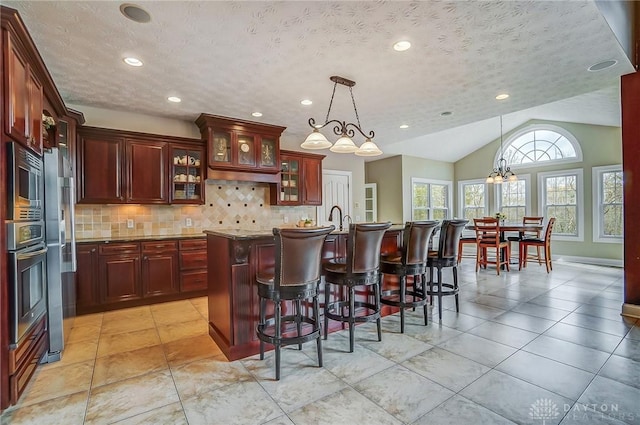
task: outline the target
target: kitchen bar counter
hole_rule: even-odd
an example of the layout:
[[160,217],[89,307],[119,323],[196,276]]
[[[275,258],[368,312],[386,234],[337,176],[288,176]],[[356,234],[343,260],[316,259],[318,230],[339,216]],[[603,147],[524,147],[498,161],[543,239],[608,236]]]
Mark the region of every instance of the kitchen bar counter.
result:
[[[274,240],[271,231],[211,229],[204,232],[207,236],[207,251],[208,275],[207,287],[209,320],[209,334],[230,361],[253,355],[259,352],[259,342],[254,333],[258,322],[258,299],[255,278],[260,271],[273,270],[275,261],[275,253]],[[327,236],[321,257],[326,260],[345,256],[348,230],[335,232]],[[402,245],[402,226],[394,226],[385,233],[382,244],[382,253],[396,252]],[[338,322],[330,321],[329,331],[340,330],[341,326]],[[370,296],[368,292],[357,292],[357,297],[366,299]],[[396,311],[389,307],[383,307],[383,315]],[[320,297],[321,309],[324,305],[324,293]],[[385,280],[383,287],[394,282]],[[306,304],[305,309],[309,310],[313,307]],[[282,308],[286,311],[290,306],[286,305]]]
[[205,237],[204,233],[194,233],[192,234],[157,235],[149,236],[118,236],[112,237],[90,238],[86,238],[76,239],[76,243],[102,243],[125,242],[150,241],[154,241],[178,239],[196,239]]

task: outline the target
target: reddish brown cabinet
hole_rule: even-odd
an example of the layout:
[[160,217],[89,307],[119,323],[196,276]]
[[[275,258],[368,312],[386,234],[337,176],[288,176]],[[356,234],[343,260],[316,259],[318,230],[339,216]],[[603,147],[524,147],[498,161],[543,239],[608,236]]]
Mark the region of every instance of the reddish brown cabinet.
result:
[[43,85],[35,74],[20,44],[8,30],[2,30],[4,55],[3,59],[6,63],[4,79],[7,90],[4,97],[5,127],[6,134],[38,154],[42,154],[42,116],[44,100],[43,95]]
[[98,290],[98,244],[78,244],[76,251],[77,270],[76,275],[76,301],[78,309],[89,308],[100,304],[100,296]]
[[178,246],[177,241],[158,241],[156,242],[142,242],[142,272],[141,279],[143,296],[146,297],[173,294],[179,292],[178,269]]
[[192,240],[183,240],[179,241],[180,259],[180,288],[181,292],[200,291],[207,290],[207,247],[205,239],[194,239]]
[[[200,204],[204,203],[204,150],[201,141],[197,140],[90,127],[82,127],[77,130],[78,135],[77,158],[78,203],[101,204],[117,204],[121,203],[142,204],[158,204],[183,203]],[[184,157],[185,164],[180,163]],[[189,159],[194,163],[186,163]]]
[[[213,170],[224,170],[268,174],[276,174],[279,170],[279,138],[285,127],[278,126],[206,114],[202,114],[194,121],[199,128],[203,139],[207,142],[208,152],[208,166]],[[214,173],[212,178],[225,176],[223,174],[217,175]],[[256,181],[265,181],[257,178]]]
[[142,298],[142,289],[140,281],[140,247],[138,243],[115,243],[99,245],[98,272],[98,278],[101,302],[105,304],[117,303],[134,300]]
[[270,201],[271,205],[322,205],[322,165],[323,155],[319,155],[293,151],[287,151],[283,150],[280,154],[281,160],[281,170],[279,182],[275,184],[271,184],[270,189]]

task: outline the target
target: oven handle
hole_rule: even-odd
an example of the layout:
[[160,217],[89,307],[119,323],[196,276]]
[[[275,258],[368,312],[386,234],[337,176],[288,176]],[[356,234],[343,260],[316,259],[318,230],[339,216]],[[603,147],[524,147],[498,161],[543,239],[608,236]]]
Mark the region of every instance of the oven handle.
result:
[[16,255],[16,259],[23,260],[35,257],[44,254],[48,251],[48,247],[45,247],[41,249],[33,252],[24,253],[20,253]]

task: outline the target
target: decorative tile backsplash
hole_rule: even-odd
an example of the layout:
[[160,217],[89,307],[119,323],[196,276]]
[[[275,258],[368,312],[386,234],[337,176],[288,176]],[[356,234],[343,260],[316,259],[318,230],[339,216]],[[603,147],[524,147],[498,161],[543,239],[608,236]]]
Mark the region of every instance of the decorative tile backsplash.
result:
[[[154,236],[188,234],[197,234],[208,229],[233,229],[266,230],[276,227],[293,225],[302,218],[316,219],[316,208],[307,206],[294,207],[274,206],[269,205],[269,186],[265,184],[229,181],[212,181],[205,184],[206,196],[206,205],[75,205],[76,239],[140,236]],[[133,228],[127,228],[128,220],[133,220]],[[187,226],[187,218],[191,221],[191,226]]]

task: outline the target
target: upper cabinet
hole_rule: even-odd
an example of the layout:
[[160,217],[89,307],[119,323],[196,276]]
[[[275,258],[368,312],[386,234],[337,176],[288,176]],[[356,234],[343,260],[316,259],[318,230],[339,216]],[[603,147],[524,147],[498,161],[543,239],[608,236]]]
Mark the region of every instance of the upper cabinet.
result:
[[271,205],[322,205],[322,165],[323,155],[312,154],[300,152],[284,150],[280,152],[281,164],[280,180],[275,184],[270,185],[270,201]]
[[27,59],[26,54],[22,52],[19,44],[9,31],[3,29],[3,46],[5,69],[4,78],[7,91],[4,97],[5,131],[7,135],[40,155],[43,151],[42,136],[43,87]]
[[201,114],[195,122],[201,131],[202,137],[207,143],[208,153],[209,178],[234,178],[245,180],[276,182],[277,178],[276,174],[280,171],[279,164],[279,138],[285,127],[271,125],[205,114]]
[[202,204],[204,200],[204,181],[202,177],[204,150],[200,141],[196,140],[88,127],[80,127],[78,131],[77,162],[78,176],[78,203],[115,204],[121,203],[144,204],[158,204],[181,203]]

